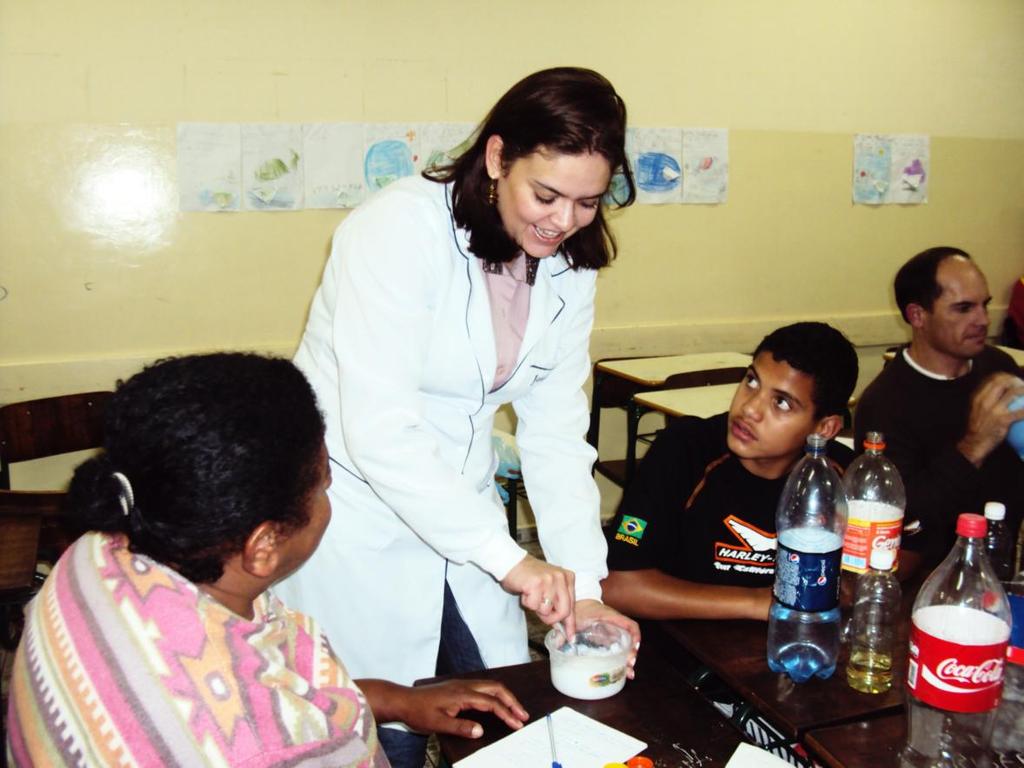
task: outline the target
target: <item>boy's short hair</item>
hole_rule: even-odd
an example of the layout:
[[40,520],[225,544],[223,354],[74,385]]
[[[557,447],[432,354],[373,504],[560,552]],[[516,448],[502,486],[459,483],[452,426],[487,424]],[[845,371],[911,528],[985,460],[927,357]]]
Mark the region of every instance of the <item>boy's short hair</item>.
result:
[[942,262],[951,257],[958,256],[970,260],[970,254],[958,248],[949,246],[937,246],[925,250],[910,258],[897,272],[894,282],[895,300],[904,320],[910,323],[906,310],[911,303],[917,304],[930,312],[936,299],[941,295],[942,288],[938,283],[936,277],[938,269]]
[[764,337],[754,352],[754,357],[763,352],[769,352],[776,361],[783,362],[812,377],[814,382],[812,393],[816,418],[844,413],[858,377],[858,359],[854,347],[841,332],[822,322],[800,322],[779,328]]

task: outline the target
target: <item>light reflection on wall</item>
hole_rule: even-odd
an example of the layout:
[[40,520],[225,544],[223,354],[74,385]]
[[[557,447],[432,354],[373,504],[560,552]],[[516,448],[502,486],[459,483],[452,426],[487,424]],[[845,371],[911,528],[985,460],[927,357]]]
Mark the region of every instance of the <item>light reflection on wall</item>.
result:
[[157,147],[141,144],[127,144],[114,141],[90,146],[88,155],[72,173],[73,179],[65,207],[71,227],[89,233],[118,247],[131,248],[136,255],[141,255],[141,251],[167,246],[177,210],[175,187],[166,170],[170,160]]

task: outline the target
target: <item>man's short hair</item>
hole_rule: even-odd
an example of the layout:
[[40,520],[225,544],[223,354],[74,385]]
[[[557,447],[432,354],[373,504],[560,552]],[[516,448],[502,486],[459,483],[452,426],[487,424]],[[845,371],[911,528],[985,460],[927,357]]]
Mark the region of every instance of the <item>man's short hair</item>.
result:
[[769,352],[777,362],[784,362],[813,378],[812,394],[816,418],[844,413],[858,377],[858,359],[854,347],[841,332],[822,322],[800,322],[777,329],[766,336],[760,343],[754,353],[755,358],[762,352]]
[[930,312],[935,301],[941,294],[942,289],[936,278],[937,271],[941,263],[949,257],[960,256],[970,260],[970,255],[961,249],[949,246],[937,246],[925,250],[915,255],[904,264],[897,273],[894,282],[895,300],[905,321],[910,322],[907,313],[907,306],[914,302]]

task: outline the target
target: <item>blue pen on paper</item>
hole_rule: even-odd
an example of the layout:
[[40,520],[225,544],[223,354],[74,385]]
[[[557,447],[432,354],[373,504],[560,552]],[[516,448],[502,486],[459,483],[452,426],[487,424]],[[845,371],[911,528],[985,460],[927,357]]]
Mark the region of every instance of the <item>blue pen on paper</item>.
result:
[[561,768],[561,764],[558,762],[553,727],[553,723],[551,714],[546,715],[546,721],[550,744],[552,763],[552,768]]

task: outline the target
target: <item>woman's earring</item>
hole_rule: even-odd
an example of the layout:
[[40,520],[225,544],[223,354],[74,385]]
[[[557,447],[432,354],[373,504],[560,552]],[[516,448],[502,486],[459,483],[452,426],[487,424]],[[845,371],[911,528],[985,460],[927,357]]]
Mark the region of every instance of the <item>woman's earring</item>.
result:
[[497,179],[491,179],[487,192],[487,203],[492,206],[494,206],[498,200],[497,185]]

